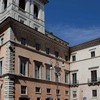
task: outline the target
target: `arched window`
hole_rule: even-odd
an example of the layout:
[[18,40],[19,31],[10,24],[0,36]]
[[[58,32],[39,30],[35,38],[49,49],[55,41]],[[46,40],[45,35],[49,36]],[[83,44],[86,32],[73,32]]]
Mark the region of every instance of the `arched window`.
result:
[[25,0],[19,0],[19,8],[22,8],[20,9],[25,10],[25,2],[26,4]]
[[38,6],[36,5],[34,5],[34,16],[33,14],[34,18],[38,18]]
[[7,7],[7,0],[3,0],[4,6],[4,11]]

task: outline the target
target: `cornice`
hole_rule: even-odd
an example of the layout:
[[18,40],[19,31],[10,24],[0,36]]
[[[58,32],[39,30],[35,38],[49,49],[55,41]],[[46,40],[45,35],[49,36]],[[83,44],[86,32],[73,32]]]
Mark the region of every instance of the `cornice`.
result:
[[83,43],[72,47],[70,47],[70,53],[80,50],[84,49],[95,46],[100,45],[100,38],[96,38],[98,39],[92,40],[88,42]]

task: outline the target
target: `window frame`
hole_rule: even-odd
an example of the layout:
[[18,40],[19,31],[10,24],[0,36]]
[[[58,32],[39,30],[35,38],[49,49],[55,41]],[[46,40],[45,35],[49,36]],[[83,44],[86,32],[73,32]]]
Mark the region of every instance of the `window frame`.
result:
[[50,52],[50,48],[46,48],[46,54],[48,54],[49,56]]
[[0,60],[0,67],[1,71],[0,72],[0,76],[3,75],[3,68],[2,70],[3,64],[3,62],[4,61]]
[[[51,65],[47,64],[45,64],[46,66],[46,79],[47,81],[51,81],[52,80],[51,76],[52,74],[52,70],[50,69]],[[48,73],[48,71],[49,71],[49,72]]]
[[97,70],[91,70],[91,82],[97,82]]
[[[35,87],[35,93],[41,93],[41,88],[39,87]],[[39,91],[36,90],[39,89]]]
[[72,55],[72,60],[73,62],[76,61],[76,55]]
[[41,49],[41,45],[38,43],[36,43],[35,46],[37,51],[39,51]]
[[[34,78],[39,79],[43,78],[42,77],[42,62],[36,61],[34,61],[34,68],[35,66],[34,72],[34,76],[35,74]],[[40,68],[37,68],[38,67]]]
[[95,57],[95,51],[91,51],[91,58]]
[[[19,58],[19,74],[23,76],[29,76],[28,75],[28,65],[29,63],[28,58],[20,57]],[[25,72],[25,75],[22,73],[21,72],[21,66],[22,66],[21,63],[24,62],[25,62],[25,68],[26,66],[25,70],[24,74]],[[22,68],[22,69],[23,69],[24,68]]]
[[21,38],[21,45],[25,45],[23,46],[27,45],[27,41],[26,38],[22,37]]
[[97,90],[92,90],[92,97],[97,97]]
[[[20,93],[21,95],[28,95],[28,91],[27,86],[21,85],[20,88]],[[25,93],[23,94],[22,91],[22,87],[23,87],[27,88],[25,89]]]
[[[46,91],[47,94],[51,94],[51,88],[47,88]],[[49,89],[49,93],[48,91]]]

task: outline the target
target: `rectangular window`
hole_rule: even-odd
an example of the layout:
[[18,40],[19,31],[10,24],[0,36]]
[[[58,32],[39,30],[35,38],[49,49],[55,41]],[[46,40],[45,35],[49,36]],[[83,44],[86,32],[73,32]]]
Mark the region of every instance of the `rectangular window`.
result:
[[91,70],[91,82],[96,82],[97,80],[97,70],[93,70],[92,72]]
[[27,87],[25,86],[21,86],[21,94],[23,95],[27,95]]
[[39,97],[37,97],[37,100],[41,100],[41,98]]
[[39,52],[40,48],[40,44],[38,43],[36,43],[36,50],[38,50]]
[[69,73],[67,72],[65,72],[65,83],[69,83]]
[[35,63],[35,78],[37,79],[41,79],[41,73],[42,63],[37,61]]
[[58,89],[56,89],[56,94],[59,95],[60,94],[60,90]]
[[37,31],[38,31],[38,28],[36,27],[33,28]]
[[19,0],[19,9],[23,11],[24,9],[25,11],[25,7],[26,3],[25,0]]
[[97,90],[92,90],[92,97],[97,97]]
[[50,48],[46,48],[46,54],[49,54],[50,52]]
[[0,75],[2,75],[2,61],[0,61]]
[[56,82],[60,82],[60,74],[61,76],[60,72],[62,70],[58,67],[56,67],[55,70],[55,74]]
[[51,73],[50,66],[46,66],[46,80],[49,80],[50,82],[51,78]]
[[25,38],[21,38],[21,43],[22,45],[26,45],[26,39]]
[[41,93],[41,91],[40,87],[36,87],[35,90],[36,93]]
[[68,61],[68,56],[65,55],[65,60]]
[[3,39],[4,41],[3,37],[0,37],[0,45],[4,44],[3,43]]
[[20,59],[20,74],[26,76],[27,76],[28,72],[28,63],[27,59],[21,58]]
[[20,19],[20,23],[24,24],[24,20]]
[[77,91],[73,91],[73,98],[76,98],[77,96]]
[[76,56],[74,54],[72,57],[72,61],[76,61]]
[[77,84],[77,73],[73,73],[72,76],[72,84]]
[[51,94],[51,89],[49,88],[47,88],[47,94]]
[[91,53],[91,57],[95,57],[95,51],[92,51]]
[[55,51],[55,57],[59,57],[59,52],[57,51]]
[[65,91],[65,95],[69,95],[69,92],[67,91]]

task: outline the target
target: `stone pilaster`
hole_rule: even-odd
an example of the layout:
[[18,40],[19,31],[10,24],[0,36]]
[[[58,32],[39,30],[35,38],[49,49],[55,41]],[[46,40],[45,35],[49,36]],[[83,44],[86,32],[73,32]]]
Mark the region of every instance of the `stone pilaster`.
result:
[[[15,70],[14,66],[15,64],[15,47],[13,43],[9,42],[6,44],[6,61],[5,74],[7,73],[14,74]],[[6,76],[4,79],[4,100],[14,100],[14,90],[15,92],[14,87],[14,78],[12,77]]]
[[12,78],[8,76],[7,75],[4,79],[4,100],[15,100],[14,97],[15,94],[14,93],[15,89],[14,91],[14,78]]

